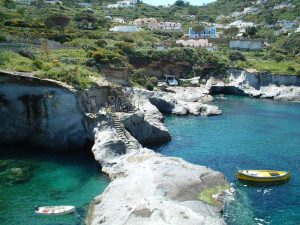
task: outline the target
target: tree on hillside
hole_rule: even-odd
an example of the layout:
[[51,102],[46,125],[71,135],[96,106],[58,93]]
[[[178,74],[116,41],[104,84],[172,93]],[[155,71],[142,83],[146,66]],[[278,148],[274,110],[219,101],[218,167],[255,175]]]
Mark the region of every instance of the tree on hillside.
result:
[[246,30],[247,35],[251,37],[252,38],[257,32],[257,31],[256,27],[247,27]]
[[174,4],[175,6],[179,6],[180,7],[185,6],[185,2],[182,0],[177,0]]
[[84,12],[81,12],[75,15],[75,21],[80,22],[84,20],[89,22],[92,23],[96,22],[98,20],[92,15],[94,14],[87,11],[82,11]]
[[215,19],[211,17],[209,17],[208,20],[209,23],[215,23]]
[[270,13],[266,15],[265,20],[266,23],[271,25],[272,24],[273,24],[277,21],[273,14],[274,13]]
[[239,28],[237,27],[231,27],[229,28],[225,30],[224,29],[224,34],[231,37],[236,36],[239,32]]
[[59,14],[55,15],[52,15],[46,18],[45,23],[46,27],[51,29],[52,28],[57,27],[63,31],[64,32],[65,27],[67,27],[70,21],[70,18],[64,15],[60,15]]
[[206,27],[202,24],[198,24],[200,25],[196,25],[192,27],[193,31],[197,32],[198,33],[202,32],[205,28]]
[[189,6],[188,11],[189,14],[192,15],[197,15],[198,13],[198,9],[197,8],[193,6]]
[[231,51],[229,54],[228,58],[230,59],[228,60],[235,61],[246,61],[246,58],[245,57],[241,52],[237,51]]
[[31,4],[37,8],[45,8],[46,6],[46,2],[45,4],[44,0],[36,0],[31,3]]

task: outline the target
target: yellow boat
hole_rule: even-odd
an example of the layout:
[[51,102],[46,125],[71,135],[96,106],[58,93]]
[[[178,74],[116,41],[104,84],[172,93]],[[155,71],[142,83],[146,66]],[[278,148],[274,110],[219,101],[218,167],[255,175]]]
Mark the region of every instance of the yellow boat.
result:
[[237,173],[237,178],[240,180],[252,181],[259,182],[266,182],[281,181],[285,181],[289,179],[290,177],[290,172],[283,171],[269,170],[239,170]]

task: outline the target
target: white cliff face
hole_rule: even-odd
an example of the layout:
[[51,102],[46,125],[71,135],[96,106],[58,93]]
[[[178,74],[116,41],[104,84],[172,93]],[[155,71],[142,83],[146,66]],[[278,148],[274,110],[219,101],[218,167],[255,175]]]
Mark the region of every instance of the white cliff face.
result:
[[[180,225],[184,224],[188,225],[199,224],[226,224],[220,214],[220,207],[210,205],[199,200],[199,194],[204,190],[217,186],[227,186],[228,184],[221,173],[212,170],[206,167],[190,164],[181,159],[169,157],[165,157],[146,148],[138,147],[120,154],[120,152],[116,153],[116,148],[119,144],[119,140],[115,136],[112,125],[108,122],[108,118],[102,117],[103,120],[95,130],[95,143],[93,150],[96,159],[101,163],[103,171],[109,175],[112,181],[103,193],[95,198],[93,206],[90,212],[89,224],[96,225],[102,224],[105,225],[134,225],[147,224],[151,225],[164,224]],[[112,159],[112,155],[117,156]],[[221,201],[221,205],[225,204]]]
[[242,95],[254,97],[269,98],[280,100],[300,102],[300,76],[277,75],[263,74],[251,73],[241,70],[229,70],[229,74],[228,78],[225,83],[222,79],[212,77],[208,80],[207,85],[211,87],[211,93],[224,93]]

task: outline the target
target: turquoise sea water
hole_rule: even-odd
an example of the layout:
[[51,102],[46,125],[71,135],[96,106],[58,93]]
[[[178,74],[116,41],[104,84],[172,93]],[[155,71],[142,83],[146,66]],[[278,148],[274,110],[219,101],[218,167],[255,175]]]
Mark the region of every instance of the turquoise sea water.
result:
[[[173,137],[172,141],[165,145],[155,148],[164,155],[180,157],[192,163],[208,166],[213,169],[221,171],[237,190],[236,200],[226,207],[224,216],[228,224],[232,225],[257,224],[296,225],[300,224],[300,104],[277,102],[273,101],[230,96],[230,101],[215,103],[223,109],[223,115],[215,117],[202,117],[188,116],[184,117],[174,116],[168,116],[165,122]],[[276,186],[256,186],[242,183],[236,180],[235,174],[238,169],[265,169],[290,170],[292,174],[291,180],[287,183]]]
[[[87,213],[89,204],[94,197],[102,193],[109,182],[108,178],[100,173],[101,169],[99,165],[91,156],[81,153],[46,153],[38,154],[26,153],[18,153],[8,154],[0,153],[0,225],[71,225],[84,224],[83,220]],[[75,205],[78,211],[74,214],[53,217],[35,215],[34,210],[35,205]],[[22,176],[28,179],[21,181],[16,179],[15,168],[20,168],[16,171],[23,171]]]

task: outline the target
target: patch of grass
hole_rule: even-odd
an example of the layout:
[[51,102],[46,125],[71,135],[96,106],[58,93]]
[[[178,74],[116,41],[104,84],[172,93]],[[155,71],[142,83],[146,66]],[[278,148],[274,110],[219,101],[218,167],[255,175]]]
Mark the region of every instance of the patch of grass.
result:
[[78,89],[83,89],[90,88],[92,85],[92,80],[89,78],[92,76],[97,76],[97,73],[90,71],[87,69],[82,67],[76,66],[62,66],[58,65],[58,66],[53,67],[47,71],[43,71],[39,72],[36,76],[42,78],[46,78],[64,82],[68,84],[73,86]]
[[[300,64],[296,62],[291,60],[289,61],[283,61],[277,62],[272,60],[252,59],[248,59],[249,62],[251,67],[261,72],[265,72],[263,71],[269,72],[273,74],[284,75],[300,75],[300,74],[297,74],[297,71],[300,71]],[[291,70],[288,68],[293,68],[296,70]]]
[[219,203],[216,199],[211,196],[219,194],[227,189],[231,188],[229,184],[221,186],[220,186],[216,186],[209,188],[206,189],[199,193],[199,199],[202,201],[212,205],[218,205]]
[[36,70],[35,66],[33,65],[33,61],[30,59],[22,56],[16,53],[8,51],[1,51],[0,54],[0,68],[6,70],[16,71],[25,72],[31,72]]

